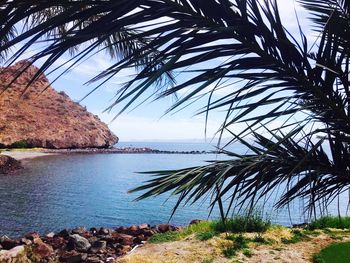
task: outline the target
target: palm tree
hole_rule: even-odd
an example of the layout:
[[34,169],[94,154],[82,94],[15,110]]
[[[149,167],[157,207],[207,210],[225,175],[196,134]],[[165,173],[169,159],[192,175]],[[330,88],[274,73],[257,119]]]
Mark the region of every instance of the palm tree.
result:
[[[179,170],[152,172],[153,178],[145,184],[131,191],[144,191],[140,199],[168,192],[179,197],[174,212],[181,203],[195,202],[206,196],[211,196],[210,207],[219,206],[222,218],[226,218],[234,207],[247,208],[251,212],[259,200],[267,197],[280,186],[285,190],[275,204],[277,208],[288,205],[294,200],[302,198],[310,215],[316,215],[316,206],[320,204],[325,208],[350,186],[350,99],[349,76],[350,2],[345,0],[298,0],[310,12],[315,31],[319,35],[315,42],[302,33],[302,25],[298,35],[293,35],[284,27],[276,2],[272,0],[122,0],[116,1],[94,0],[67,0],[47,1],[3,0],[0,5],[0,58],[11,63],[40,40],[45,44],[31,59],[32,63],[45,57],[42,72],[52,68],[55,61],[67,52],[71,52],[73,64],[68,69],[89,56],[99,52],[108,51],[111,56],[116,58],[115,63],[90,81],[101,81],[97,88],[125,68],[136,67],[138,74],[118,90],[118,96],[108,110],[125,102],[120,109],[120,113],[138,101],[151,98],[158,99],[176,94],[182,90],[190,90],[184,96],[178,97],[168,112],[180,109],[206,95],[206,102],[198,113],[208,115],[214,111],[222,109],[225,113],[219,133],[229,132],[232,136],[231,143],[239,142],[250,149],[245,155],[222,150],[229,156],[229,160],[211,162],[207,165]],[[239,123],[245,123],[247,128],[236,133],[234,127]],[[10,48],[21,44],[19,49],[10,56]],[[271,128],[271,123],[280,123],[279,127]],[[225,94],[218,92],[223,89],[228,90]]]

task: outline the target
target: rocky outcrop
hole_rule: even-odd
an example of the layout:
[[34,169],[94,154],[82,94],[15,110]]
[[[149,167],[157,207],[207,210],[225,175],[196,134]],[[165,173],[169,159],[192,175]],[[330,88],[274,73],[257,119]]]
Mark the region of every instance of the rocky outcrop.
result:
[[27,61],[21,61],[8,68],[0,68],[0,146],[5,147],[38,147],[58,149],[67,148],[106,148],[115,144],[119,140],[109,129],[106,124],[102,123],[98,117],[88,112],[84,107],[73,101],[63,92],[57,92],[50,86],[47,78],[42,74],[27,88],[29,82],[38,71],[35,66],[31,66],[17,78],[15,82],[8,88],[8,84],[25,68],[29,65]]
[[0,174],[7,174],[14,171],[22,168],[20,161],[17,160],[9,156],[5,155],[0,155]]

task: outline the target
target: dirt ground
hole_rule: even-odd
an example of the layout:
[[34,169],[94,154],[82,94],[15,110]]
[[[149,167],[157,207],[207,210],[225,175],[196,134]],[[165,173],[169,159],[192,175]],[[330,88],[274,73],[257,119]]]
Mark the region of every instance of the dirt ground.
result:
[[337,231],[337,235],[323,232],[316,236],[308,236],[307,240],[291,244],[285,244],[277,240],[287,233],[274,233],[279,236],[276,238],[276,242],[267,245],[265,244],[249,243],[249,249],[252,255],[248,257],[239,252],[232,258],[227,258],[223,256],[222,251],[225,242],[231,242],[224,239],[223,236],[213,238],[206,241],[199,241],[194,236],[190,236],[183,240],[179,241],[157,244],[146,244],[136,248],[130,253],[117,261],[119,263],[205,263],[209,262],[222,263],[242,262],[263,263],[288,263],[311,262],[312,255],[318,252],[323,248],[334,242],[339,242],[350,241],[350,236],[349,232],[342,234]]

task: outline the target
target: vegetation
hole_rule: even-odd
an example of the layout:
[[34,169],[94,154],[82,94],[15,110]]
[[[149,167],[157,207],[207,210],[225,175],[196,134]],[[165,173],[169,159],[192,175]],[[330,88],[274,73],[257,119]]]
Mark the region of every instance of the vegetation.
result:
[[350,262],[350,242],[347,242],[343,243],[335,243],[323,249],[318,253],[313,256],[313,262],[316,263],[341,263]]
[[161,233],[158,233],[152,236],[149,241],[152,243],[157,243],[170,242],[180,240],[190,235],[195,234],[198,239],[203,241],[209,239],[215,235],[216,235],[212,227],[212,222],[206,221],[202,221],[198,223],[190,225],[178,231]]
[[223,220],[213,222],[213,229],[218,232],[230,232],[234,233],[247,232],[264,232],[271,226],[271,222],[269,220],[265,220],[259,215],[255,213],[255,214],[238,215],[232,218],[221,221]]
[[18,141],[12,144],[11,147],[12,148],[30,148],[30,145],[26,142],[28,141],[22,140],[20,141]]
[[198,240],[204,241],[212,238],[220,233],[232,233],[255,232],[265,232],[271,225],[269,221],[264,221],[261,217],[257,216],[251,217],[238,215],[224,222],[219,220],[217,221],[202,221],[198,223],[190,225],[184,228],[179,231],[160,233],[153,235],[150,240],[151,243],[159,243],[175,241],[180,240],[190,235],[194,234]]
[[[350,117],[349,54],[350,2],[343,0],[301,0],[297,1],[310,13],[317,40],[301,32],[304,25],[299,25],[299,32],[289,32],[283,24],[276,1],[241,0],[164,0],[76,1],[70,0],[50,1],[3,0],[0,7],[0,59],[10,63],[34,46],[36,52],[31,57],[31,63],[44,59],[41,71],[64,69],[63,74],[91,55],[106,51],[115,59],[115,63],[90,81],[99,81],[93,91],[124,69],[136,68],[138,73],[119,89],[115,100],[108,110],[120,105],[120,114],[131,106],[150,99],[158,99],[175,95],[175,103],[169,108],[169,112],[178,110],[193,103],[202,105],[197,113],[206,115],[207,122],[215,111],[224,111],[222,125],[218,131],[219,136],[230,134],[232,138],[231,143],[242,143],[249,151],[245,154],[224,151],[229,156],[229,160],[211,162],[203,166],[177,170],[152,172],[153,178],[147,183],[131,191],[144,191],[138,200],[168,192],[179,197],[174,211],[183,203],[192,203],[211,195],[210,209],[217,205],[224,221],[233,209],[247,209],[250,213],[260,200],[265,201],[279,186],[284,187],[284,192],[275,203],[276,208],[284,206],[302,197],[310,215],[315,214],[317,206],[326,208],[336,197],[349,188],[350,178]],[[52,65],[68,52],[72,53],[72,60],[56,68]],[[20,44],[20,48],[11,53],[11,49]],[[35,47],[38,40],[44,43]]]
[[312,230],[317,229],[333,228],[342,229],[349,229],[350,231],[350,217],[349,217],[327,216],[326,217],[322,217],[311,222],[308,226],[308,228]]

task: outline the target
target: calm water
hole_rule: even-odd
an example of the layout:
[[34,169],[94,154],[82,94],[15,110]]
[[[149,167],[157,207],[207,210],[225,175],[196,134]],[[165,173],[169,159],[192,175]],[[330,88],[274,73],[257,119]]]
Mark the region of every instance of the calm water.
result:
[[[135,173],[141,171],[180,168],[196,165],[203,164],[205,160],[212,160],[225,157],[211,154],[202,155],[166,154],[97,154],[93,155],[72,155],[48,156],[24,161],[25,168],[14,176],[0,176],[0,235],[18,236],[31,231],[37,231],[42,233],[80,226],[90,227],[95,226],[115,227],[115,226],[145,223],[155,224],[167,222],[171,213],[171,208],[176,200],[171,199],[165,203],[167,195],[138,202],[132,202],[139,194],[128,194],[127,190],[138,186],[149,177]],[[206,202],[203,206],[196,205],[188,207],[180,208],[170,222],[176,225],[183,225],[194,219],[206,219],[208,212]],[[170,144],[132,143],[134,147],[147,146],[153,148],[168,150],[213,150],[208,145],[198,144]],[[272,221],[289,226],[290,220],[287,211],[283,210],[276,213],[267,203],[265,211],[271,214]],[[304,217],[297,205],[292,208],[293,223],[304,222]],[[217,217],[219,213],[215,210],[212,217]],[[131,143],[126,143],[119,146],[130,146]]]

